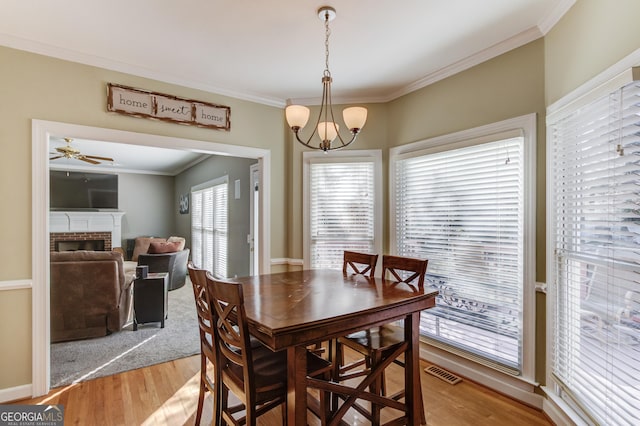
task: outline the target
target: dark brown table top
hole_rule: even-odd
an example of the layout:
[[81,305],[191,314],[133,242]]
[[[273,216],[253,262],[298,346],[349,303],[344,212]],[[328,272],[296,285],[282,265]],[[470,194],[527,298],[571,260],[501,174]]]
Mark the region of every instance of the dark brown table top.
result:
[[243,285],[246,311],[252,333],[275,351],[292,346],[312,343],[402,318],[411,313],[433,307],[437,291],[419,289],[415,286],[379,278],[370,278],[359,275],[345,275],[339,270],[318,269],[270,274],[236,279]]

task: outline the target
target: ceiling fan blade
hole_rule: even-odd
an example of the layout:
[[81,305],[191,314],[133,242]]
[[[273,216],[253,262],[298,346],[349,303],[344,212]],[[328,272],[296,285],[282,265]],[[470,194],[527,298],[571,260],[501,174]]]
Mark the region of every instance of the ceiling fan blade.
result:
[[58,156],[50,157],[49,160],[53,160],[65,157],[62,155],[56,155]]
[[79,160],[87,162],[91,164],[101,164],[99,163],[101,162],[97,161],[87,158],[85,157],[87,156],[77,156],[79,157],[75,157]]
[[104,157],[88,155],[84,155],[85,158],[95,159],[100,160],[113,162],[115,160],[113,159],[108,157]]

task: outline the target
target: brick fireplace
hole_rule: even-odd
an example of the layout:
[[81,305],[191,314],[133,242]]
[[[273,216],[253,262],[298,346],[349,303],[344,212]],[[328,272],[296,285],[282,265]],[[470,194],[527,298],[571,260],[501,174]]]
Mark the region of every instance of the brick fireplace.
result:
[[112,251],[112,239],[111,232],[65,232],[57,233],[52,232],[50,235],[50,251],[83,250],[99,250]]
[[79,250],[101,250],[110,251],[116,247],[121,247],[121,223],[124,212],[80,211],[75,212],[50,212],[50,251]]

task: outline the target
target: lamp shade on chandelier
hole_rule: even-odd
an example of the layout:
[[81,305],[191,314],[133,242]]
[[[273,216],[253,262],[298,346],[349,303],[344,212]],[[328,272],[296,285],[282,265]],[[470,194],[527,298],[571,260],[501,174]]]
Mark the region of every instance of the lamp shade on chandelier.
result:
[[[343,120],[350,133],[349,138],[343,138],[340,132],[340,126],[335,120],[333,111],[331,91],[332,78],[329,69],[329,22],[336,17],[335,8],[324,6],[318,10],[318,17],[323,20],[325,25],[325,68],[322,79],[323,88],[319,114],[311,134],[305,141],[300,135],[300,130],[304,128],[309,120],[310,112],[308,107],[301,105],[288,105],[285,110],[286,119],[294,134],[297,141],[310,148],[326,151],[344,148],[354,141],[366,122],[367,116],[367,109],[359,106],[350,107],[343,109]],[[317,133],[320,142],[311,142]],[[337,142],[333,143],[337,137]]]

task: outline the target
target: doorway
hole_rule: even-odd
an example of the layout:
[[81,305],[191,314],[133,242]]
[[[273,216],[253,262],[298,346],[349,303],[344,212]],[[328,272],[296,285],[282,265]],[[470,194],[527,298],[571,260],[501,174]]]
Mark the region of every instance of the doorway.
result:
[[44,395],[50,391],[50,345],[49,320],[50,316],[49,247],[49,141],[51,137],[73,137],[92,140],[107,141],[115,143],[176,149],[210,154],[254,158],[258,160],[259,178],[263,185],[258,205],[260,221],[258,269],[262,271],[268,270],[270,259],[269,223],[270,201],[268,187],[270,176],[270,151],[263,149],[139,133],[110,129],[39,120],[32,120],[32,131],[32,271],[33,286],[32,291],[33,332],[32,337],[32,392],[34,396]]

